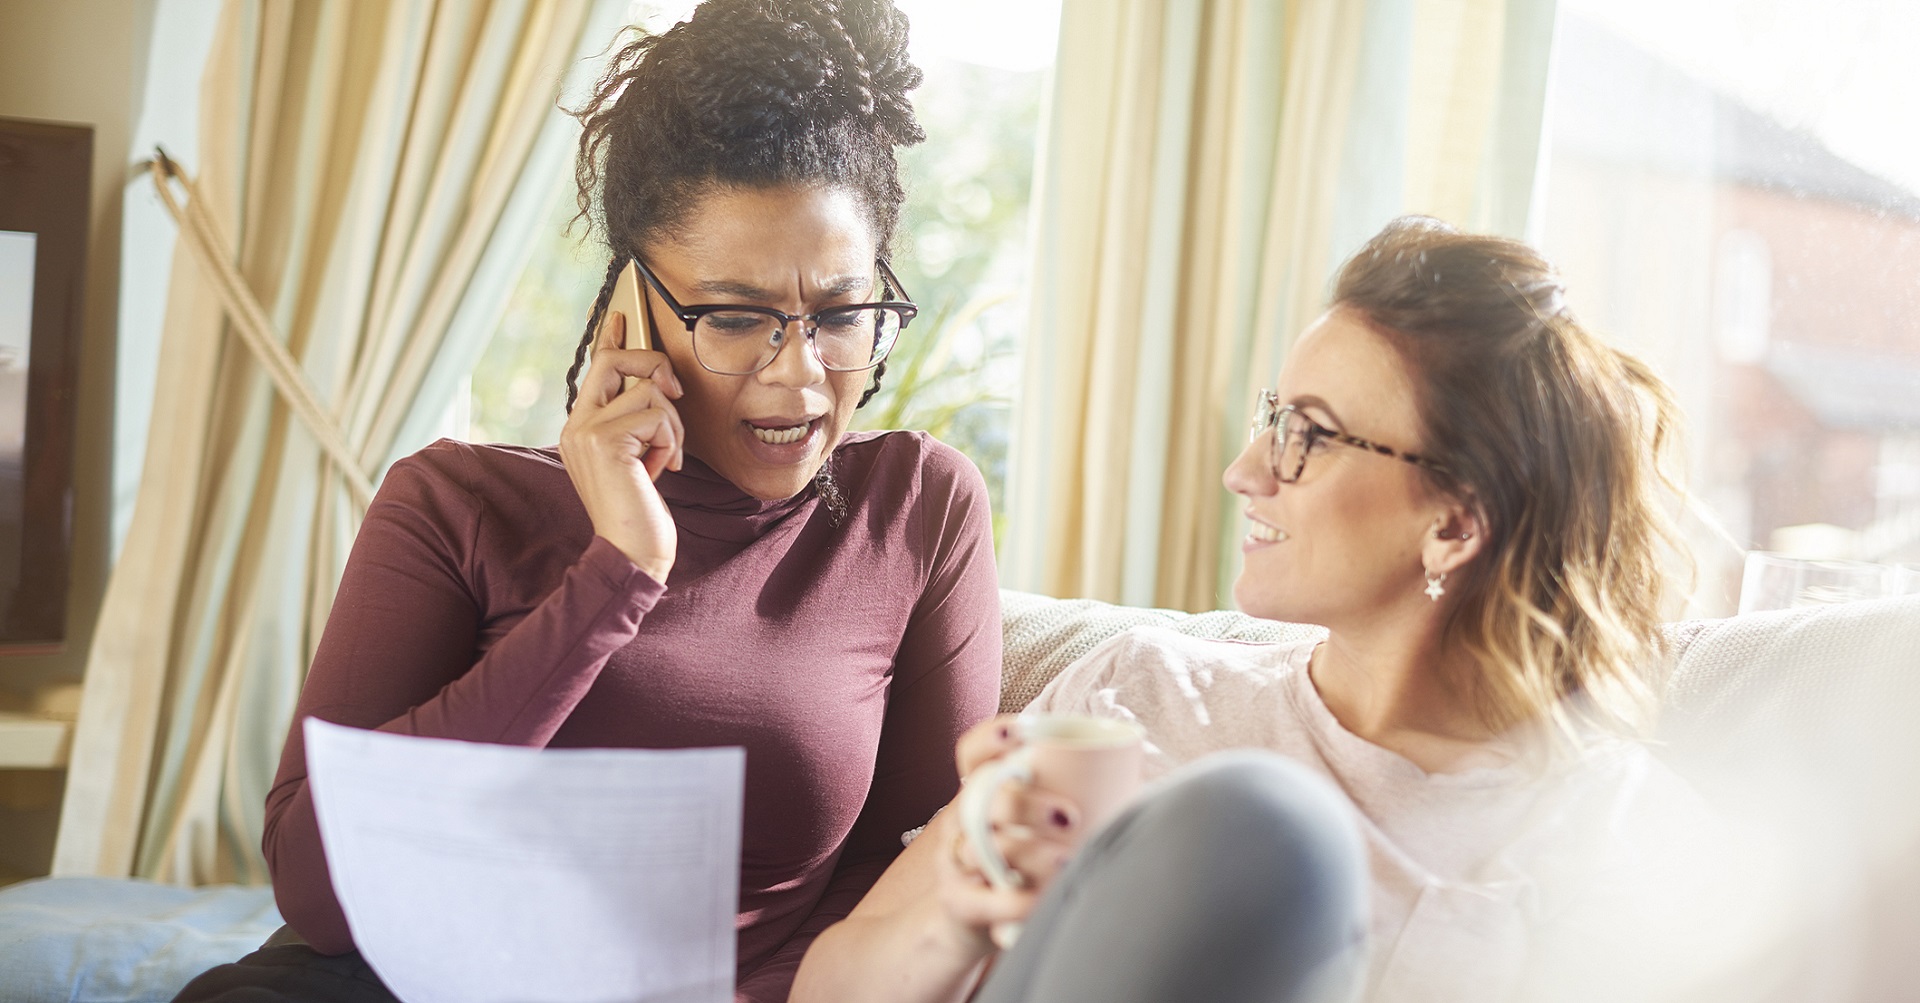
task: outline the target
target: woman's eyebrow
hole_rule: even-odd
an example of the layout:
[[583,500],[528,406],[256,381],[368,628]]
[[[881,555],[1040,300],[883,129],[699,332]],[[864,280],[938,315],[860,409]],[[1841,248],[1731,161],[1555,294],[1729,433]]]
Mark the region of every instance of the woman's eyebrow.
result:
[[1344,431],[1344,424],[1331,406],[1322,398],[1312,395],[1297,395],[1290,399],[1289,403],[1303,410],[1310,407],[1318,410],[1327,417],[1327,426],[1337,431]]
[[[742,281],[725,279],[708,279],[696,283],[693,287],[695,294],[737,298],[749,302],[766,302],[778,298],[780,294],[766,288]],[[875,280],[869,275],[848,275],[831,279],[820,289],[819,296],[825,298],[844,296],[870,288]]]
[[701,280],[692,287],[695,293],[734,297],[747,300],[764,300],[774,297],[770,290],[743,282],[720,279]]
[[820,293],[826,297],[838,297],[868,290],[875,285],[875,276],[869,275],[851,275],[839,277],[824,284]]

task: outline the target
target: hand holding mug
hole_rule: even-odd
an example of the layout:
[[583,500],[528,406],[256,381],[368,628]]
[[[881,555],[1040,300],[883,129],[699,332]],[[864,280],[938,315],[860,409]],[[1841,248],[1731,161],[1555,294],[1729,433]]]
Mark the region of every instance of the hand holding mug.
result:
[[[1063,842],[1070,850],[1120,812],[1140,786],[1143,760],[1141,728],[1131,721],[1075,715],[1024,715],[990,722],[991,731],[962,739],[963,769],[982,744],[1000,736],[1008,751],[970,770],[956,804],[965,855],[995,891],[1023,891],[1053,876],[1064,863]],[[991,929],[994,942],[1009,947],[1020,932],[1017,922],[998,922]]]
[[[936,858],[938,897],[944,914],[966,933],[979,939],[983,953],[994,946],[989,933],[997,927],[1024,920],[1051,879],[1063,868],[1079,845],[1081,810],[1071,800],[1015,781],[1001,786],[991,799],[989,828],[1001,858],[1021,877],[1017,885],[995,885],[987,878],[961,824],[958,798],[930,822],[921,839],[939,848]],[[1019,748],[1015,715],[1005,715],[978,724],[961,737],[955,753],[963,777]]]

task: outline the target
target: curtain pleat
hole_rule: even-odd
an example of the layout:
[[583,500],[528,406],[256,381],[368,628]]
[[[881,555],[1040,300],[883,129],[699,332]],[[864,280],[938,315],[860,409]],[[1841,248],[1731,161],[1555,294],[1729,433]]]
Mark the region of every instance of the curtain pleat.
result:
[[[560,79],[610,38],[622,6],[615,0],[348,3],[335,0],[226,0],[202,87],[201,145],[185,211],[210,214],[220,247],[205,247],[201,229],[184,224],[180,239],[237,268],[243,289],[223,291],[193,253],[175,257],[146,466],[122,558],[113,572],[89,663],[54,873],[140,876],[183,883],[266,880],[258,850],[264,798],[297,695],[366,500],[354,479],[376,478],[390,458],[425,444],[400,437],[430,426],[459,384],[435,366],[443,354],[471,360],[490,326],[452,323],[464,308],[498,313],[502,263],[524,260],[525,236],[564,166],[569,130],[554,106]],[[293,390],[318,402],[296,408],[264,367],[283,352],[294,363]],[[269,330],[273,344],[246,343],[241,327]],[[325,436],[340,435],[345,450],[322,449]]]
[[1241,446],[1252,391],[1269,384],[1292,337],[1323,308],[1331,269],[1385,221],[1404,212],[1429,212],[1468,227],[1523,235],[1537,155],[1553,0],[1065,0],[1054,86],[1036,172],[1032,307],[1010,458],[1009,514],[1000,567],[1010,588],[1196,610],[1228,604],[1241,523],[1219,475]]

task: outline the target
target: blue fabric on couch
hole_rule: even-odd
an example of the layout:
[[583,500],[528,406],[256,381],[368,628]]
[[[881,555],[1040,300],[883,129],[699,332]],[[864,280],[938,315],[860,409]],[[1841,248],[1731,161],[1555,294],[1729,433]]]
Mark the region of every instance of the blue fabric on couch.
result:
[[236,959],[255,949],[282,924],[268,887],[184,888],[128,879],[50,878],[0,888],[0,999],[12,1003],[166,1003],[193,977],[214,965]]

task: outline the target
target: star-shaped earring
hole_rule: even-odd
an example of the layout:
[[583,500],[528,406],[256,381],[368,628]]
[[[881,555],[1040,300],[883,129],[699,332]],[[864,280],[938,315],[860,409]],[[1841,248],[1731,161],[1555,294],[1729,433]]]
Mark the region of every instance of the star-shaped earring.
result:
[[1436,602],[1444,595],[1445,591],[1443,584],[1447,574],[1443,572],[1436,575],[1431,573],[1427,573],[1425,593],[1430,599]]

